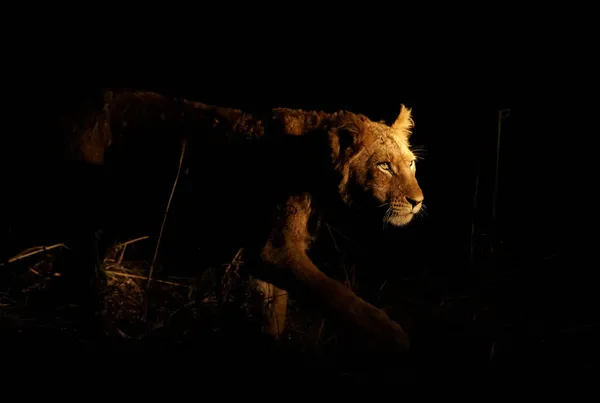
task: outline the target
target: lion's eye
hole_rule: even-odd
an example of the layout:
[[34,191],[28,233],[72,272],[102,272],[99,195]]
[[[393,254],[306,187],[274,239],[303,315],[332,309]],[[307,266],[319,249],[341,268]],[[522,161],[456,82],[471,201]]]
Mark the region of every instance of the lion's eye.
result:
[[415,160],[412,160],[410,163],[410,167],[412,170],[415,166]]
[[390,171],[391,170],[391,166],[389,162],[383,162],[378,164],[379,168]]

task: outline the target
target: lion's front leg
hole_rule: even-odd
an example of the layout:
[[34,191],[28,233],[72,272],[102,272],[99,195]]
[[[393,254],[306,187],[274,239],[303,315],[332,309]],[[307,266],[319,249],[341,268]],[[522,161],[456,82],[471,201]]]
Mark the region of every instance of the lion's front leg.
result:
[[341,283],[327,276],[314,265],[307,256],[298,251],[282,250],[267,247],[263,254],[265,261],[269,263],[272,268],[265,276],[271,282],[289,291],[300,298],[308,298],[329,316],[334,321],[351,331],[363,336],[374,350],[407,352],[409,347],[408,335],[404,332],[400,325],[390,319],[386,313],[362,299]]
[[329,277],[316,267],[306,253],[309,241],[307,224],[310,213],[310,196],[303,195],[289,198],[285,210],[278,218],[277,226],[260,254],[265,265],[265,270],[262,274],[262,279],[288,291],[299,298],[307,298],[334,321],[354,332],[364,336],[375,350],[397,351],[406,352],[409,346],[408,336],[398,324],[389,318],[386,313],[362,299],[341,283]]
[[285,330],[286,325],[288,302],[288,292],[272,284],[256,278],[252,281],[254,290],[257,291],[261,299],[259,303],[260,311],[263,321],[263,331],[275,339],[279,339]]

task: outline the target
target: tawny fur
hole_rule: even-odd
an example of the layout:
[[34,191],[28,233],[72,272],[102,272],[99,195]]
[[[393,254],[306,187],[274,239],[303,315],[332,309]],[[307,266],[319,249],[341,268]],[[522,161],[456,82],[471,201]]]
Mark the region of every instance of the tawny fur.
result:
[[[408,335],[382,311],[360,298],[342,284],[328,277],[315,266],[307,254],[313,239],[310,222],[313,217],[333,215],[343,206],[351,210],[372,210],[374,206],[386,205],[388,209],[379,209],[385,223],[399,226],[408,224],[421,208],[423,195],[415,176],[414,156],[410,149],[409,139],[413,125],[411,111],[403,106],[396,121],[391,125],[371,121],[365,116],[345,111],[332,113],[275,108],[267,116],[253,116],[240,110],[224,108],[181,99],[170,99],[154,93],[133,91],[106,91],[103,108],[84,113],[67,122],[69,135],[67,144],[72,157],[90,164],[104,165],[106,154],[114,147],[116,156],[127,142],[145,142],[143,134],[162,126],[165,142],[186,137],[196,142],[199,156],[209,157],[219,149],[225,149],[219,155],[228,156],[228,147],[256,144],[262,155],[241,155],[249,161],[221,162],[226,169],[233,166],[227,175],[201,161],[205,157],[190,157],[191,163],[204,164],[202,169],[215,175],[212,183],[218,184],[221,192],[226,192],[233,173],[242,175],[245,169],[255,169],[256,175],[246,177],[257,190],[251,195],[244,195],[235,206],[254,203],[253,209],[228,222],[244,230],[263,224],[263,230],[252,230],[242,245],[261,259],[261,267],[253,274],[277,287],[316,302],[322,311],[342,325],[367,336],[378,349],[405,351],[408,347]],[[280,297],[275,318],[278,326],[268,325],[266,330],[276,336],[282,333],[287,296]],[[210,194],[219,191],[209,188],[204,190]],[[127,134],[133,127],[137,128],[135,134]]]

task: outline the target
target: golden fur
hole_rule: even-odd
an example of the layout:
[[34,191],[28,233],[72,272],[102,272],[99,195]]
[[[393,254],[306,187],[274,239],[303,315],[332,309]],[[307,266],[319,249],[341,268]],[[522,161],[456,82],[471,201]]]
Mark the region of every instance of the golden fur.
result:
[[[335,215],[343,205],[350,211],[381,211],[381,219],[389,225],[402,226],[409,223],[422,207],[423,194],[415,176],[415,158],[409,143],[413,122],[410,110],[402,106],[398,117],[392,125],[371,121],[365,116],[344,111],[333,113],[277,108],[265,116],[253,116],[238,110],[223,108],[185,100],[173,100],[153,93],[129,91],[106,91],[103,109],[81,115],[69,122],[71,156],[91,164],[104,164],[106,155],[113,149],[113,158],[134,159],[124,150],[127,142],[149,142],[150,132],[161,126],[164,134],[157,135],[158,153],[168,153],[167,143],[173,143],[172,151],[181,139],[187,138],[196,152],[187,157],[188,165],[204,175],[198,183],[202,184],[206,200],[208,195],[218,200],[208,208],[214,209],[224,203],[237,214],[224,216],[224,221],[214,227],[215,234],[224,226],[229,226],[227,234],[240,232],[239,244],[261,261],[252,274],[264,281],[259,287],[274,301],[274,313],[267,315],[266,332],[279,336],[284,329],[288,292],[312,302],[338,323],[367,338],[378,349],[404,351],[408,350],[408,335],[382,311],[355,295],[352,291],[317,268],[308,256],[314,234],[310,221],[315,217]],[[208,219],[203,209],[198,214],[201,219]],[[215,235],[216,242],[225,239]],[[211,156],[216,162],[208,162]]]

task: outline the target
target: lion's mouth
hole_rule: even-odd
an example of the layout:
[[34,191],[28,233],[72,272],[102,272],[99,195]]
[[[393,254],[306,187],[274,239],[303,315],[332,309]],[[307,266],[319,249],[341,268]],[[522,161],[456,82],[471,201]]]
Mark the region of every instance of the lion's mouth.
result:
[[407,215],[412,215],[414,214],[412,210],[413,209],[392,209],[392,215],[400,215],[398,216]]
[[401,212],[403,213],[398,212],[391,215],[390,218],[395,218],[399,220],[409,220],[413,218],[414,214],[415,213],[409,212]]
[[391,225],[396,226],[403,226],[409,223],[413,218],[414,214],[412,211],[404,209],[400,210],[401,209],[393,209],[388,212],[384,217],[384,222]]

